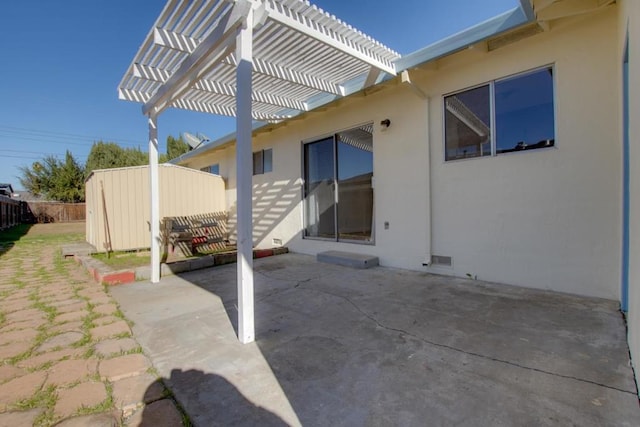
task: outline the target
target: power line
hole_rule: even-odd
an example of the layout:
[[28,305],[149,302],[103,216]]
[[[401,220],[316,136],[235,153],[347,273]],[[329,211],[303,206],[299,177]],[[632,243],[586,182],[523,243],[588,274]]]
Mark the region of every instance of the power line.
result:
[[99,140],[119,143],[120,145],[139,146],[145,142],[121,138],[112,138],[101,136],[95,136],[69,133],[41,130],[16,127],[12,126],[0,125],[0,132],[4,133],[8,137],[18,137],[24,139],[28,137],[38,137],[38,141],[44,137],[49,140],[53,139],[78,140],[85,141],[89,139],[95,141]]
[[19,159],[36,160],[42,160],[42,157],[28,156],[7,155],[6,155],[2,155],[3,158],[15,158]]
[[17,150],[0,148],[0,152],[20,153],[23,154],[34,154],[44,156],[63,156],[67,154],[58,153],[46,153],[34,151],[21,150]]
[[13,135],[5,135],[0,132],[0,137],[24,140],[31,141],[61,144],[80,146],[88,148],[91,148],[91,145],[84,143],[64,141],[60,141],[50,140],[39,138],[21,136]]

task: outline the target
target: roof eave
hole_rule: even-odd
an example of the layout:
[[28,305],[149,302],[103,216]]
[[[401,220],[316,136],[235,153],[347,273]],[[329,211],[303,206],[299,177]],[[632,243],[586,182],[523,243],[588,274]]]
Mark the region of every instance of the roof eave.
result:
[[506,12],[488,20],[402,57],[395,61],[396,69],[399,73],[402,71],[413,68],[437,59],[450,55],[476,43],[483,41],[497,35],[535,21],[535,16],[529,0],[520,0],[520,6]]

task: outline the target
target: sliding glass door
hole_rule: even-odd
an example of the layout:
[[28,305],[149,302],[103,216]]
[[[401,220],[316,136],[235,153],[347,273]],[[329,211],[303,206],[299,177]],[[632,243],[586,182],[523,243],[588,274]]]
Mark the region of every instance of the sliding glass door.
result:
[[336,216],[335,208],[336,202],[334,173],[335,175],[335,150],[333,137],[325,139],[304,145],[305,191],[305,236],[310,237],[328,238],[335,239],[335,232]]
[[304,179],[305,237],[358,242],[373,242],[373,159],[372,126],[371,124],[341,132],[324,139],[304,144]]

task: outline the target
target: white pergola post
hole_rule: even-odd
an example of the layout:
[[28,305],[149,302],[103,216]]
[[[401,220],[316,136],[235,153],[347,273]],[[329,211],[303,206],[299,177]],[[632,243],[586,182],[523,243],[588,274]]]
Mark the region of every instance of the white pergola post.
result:
[[148,118],[149,130],[149,144],[150,198],[150,222],[151,240],[150,244],[151,254],[151,283],[158,283],[160,280],[160,217],[159,186],[158,154],[157,117],[153,114],[149,114]]
[[252,41],[253,11],[251,10],[246,19],[246,24],[237,34],[236,49],[237,66],[236,73],[236,107],[237,111],[236,122],[236,142],[237,208],[237,278],[238,300],[238,337],[241,342],[246,344],[254,341],[255,337],[254,318],[254,295],[252,231],[252,76]]

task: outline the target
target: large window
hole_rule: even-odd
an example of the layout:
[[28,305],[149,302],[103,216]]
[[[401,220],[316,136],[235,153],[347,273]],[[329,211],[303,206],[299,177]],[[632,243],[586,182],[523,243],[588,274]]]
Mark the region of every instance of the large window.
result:
[[304,185],[305,237],[357,242],[373,242],[373,153],[372,124],[359,127],[341,132],[326,138],[304,144]]
[[444,97],[445,119],[445,161],[550,147],[555,145],[553,67],[547,67],[500,80]]

